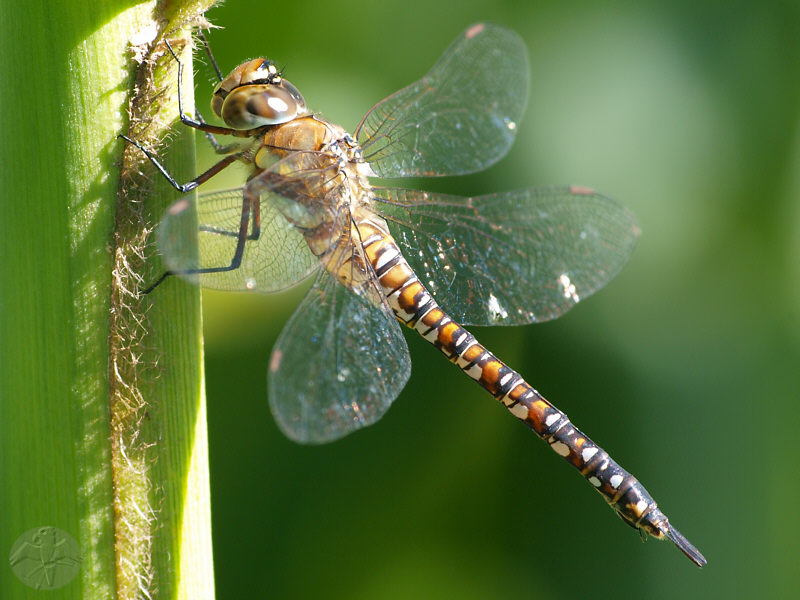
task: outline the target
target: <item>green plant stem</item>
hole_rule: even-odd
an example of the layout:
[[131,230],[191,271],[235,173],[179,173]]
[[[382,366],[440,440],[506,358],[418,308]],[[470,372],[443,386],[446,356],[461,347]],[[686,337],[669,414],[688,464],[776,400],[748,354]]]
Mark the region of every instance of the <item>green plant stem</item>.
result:
[[[146,235],[165,206],[177,196],[155,178],[120,177],[119,166],[123,145],[115,136],[127,130],[129,92],[135,67],[130,46],[135,42],[144,57],[150,57],[158,36],[190,23],[210,2],[151,3],[134,6],[108,0],[85,5],[39,1],[0,5],[0,49],[5,57],[0,76],[0,101],[3,138],[0,163],[4,192],[0,207],[0,555],[7,556],[15,540],[27,530],[54,525],[77,539],[82,559],[77,578],[58,591],[59,598],[213,598],[199,291],[174,281],[143,300],[138,297],[142,279],[153,275]],[[175,118],[174,93],[144,96],[151,104],[146,140],[154,145]],[[165,160],[178,177],[190,177],[194,170],[193,135],[177,135]],[[42,594],[11,575],[6,562],[0,580],[0,598],[38,598]],[[175,83],[173,64],[159,59],[153,72],[156,87]],[[146,169],[127,154],[125,171]],[[185,71],[191,98],[191,62]],[[143,90],[141,69],[136,81]]]

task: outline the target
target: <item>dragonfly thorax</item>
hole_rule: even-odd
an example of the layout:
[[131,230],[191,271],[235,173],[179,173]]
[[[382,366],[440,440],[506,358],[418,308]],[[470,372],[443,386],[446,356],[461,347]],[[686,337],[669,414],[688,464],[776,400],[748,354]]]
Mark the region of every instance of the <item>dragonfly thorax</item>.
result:
[[214,114],[223,119],[228,126],[235,129],[249,129],[286,123],[308,112],[304,98],[293,84],[282,77],[272,62],[265,59],[261,58],[243,63],[235,68],[228,76],[215,87],[211,102],[211,107]]
[[324,146],[321,150],[329,153],[337,158],[342,168],[347,163],[359,163],[363,162],[363,153],[360,147],[353,137],[349,133],[343,132],[344,133],[333,142]]

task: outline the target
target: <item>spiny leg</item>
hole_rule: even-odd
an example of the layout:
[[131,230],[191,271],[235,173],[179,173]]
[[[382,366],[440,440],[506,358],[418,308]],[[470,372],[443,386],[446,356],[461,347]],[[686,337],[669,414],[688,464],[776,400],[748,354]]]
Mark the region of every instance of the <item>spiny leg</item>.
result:
[[[246,197],[243,201],[242,219],[244,223],[244,233],[241,224],[238,232],[231,232],[209,228],[204,229],[201,225],[200,230],[225,235],[235,236],[239,239],[234,257],[230,266],[217,268],[182,271],[175,271],[167,270],[152,284],[141,292],[145,295],[149,294],[169,276],[179,274],[197,274],[233,270],[240,264],[243,248],[244,238],[257,240],[260,234],[260,217],[259,202],[257,196],[254,207],[257,213],[254,221],[252,234],[247,235],[247,218],[250,212],[250,205]],[[203,173],[186,183],[180,184],[167,170],[154,154],[137,141],[122,134],[118,134],[120,138],[133,145],[143,152],[151,162],[174,188],[182,193],[186,193],[195,189],[200,185],[213,177],[240,158],[239,154],[228,155]]]
[[212,67],[214,70],[218,80],[221,82],[224,78],[224,77],[212,52],[210,46],[210,44],[203,30],[198,28],[197,34],[198,38],[202,41],[203,45]]
[[[260,236],[261,228],[260,199],[257,194],[252,194],[252,226],[250,231],[247,235],[247,240],[258,240]],[[214,226],[201,224],[198,229],[202,232],[231,237],[240,237],[240,231],[231,231]]]
[[[247,196],[243,201],[242,219],[245,224],[243,238],[241,225],[239,232],[216,232],[225,235],[237,236],[238,240],[236,251],[230,265],[223,267],[215,267],[178,272],[166,271],[152,284],[144,290],[142,294],[149,294],[169,276],[175,274],[194,274],[227,271],[237,268],[241,262],[245,238],[258,239],[260,232],[260,213],[257,197],[255,202],[248,202]],[[238,137],[249,137],[258,130],[238,130],[206,124],[202,117],[198,120],[190,118],[183,110],[182,83],[183,65],[169,42],[165,40],[165,44],[178,66],[178,103],[180,120],[183,124],[204,132],[218,153],[224,153],[238,149],[237,145],[222,146],[217,141],[213,134],[230,135]],[[167,170],[154,154],[139,142],[123,134],[119,134],[118,137],[133,145],[143,152],[170,184],[177,190],[183,193],[191,191],[243,157],[243,152],[238,152],[225,157],[203,173],[183,184],[179,183]],[[252,206],[258,213],[254,221],[252,234],[246,235],[247,226],[246,222]],[[207,41],[203,38],[216,72],[221,78],[221,74],[207,46]]]
[[[200,226],[200,231],[233,237],[237,237],[237,244],[230,264],[222,266],[180,270],[168,270],[142,292],[144,296],[149,294],[168,277],[172,275],[198,275],[233,271],[240,268],[247,239],[256,240],[260,237],[260,200],[257,194],[250,191],[245,188],[243,194],[242,207],[239,228],[236,233],[214,228]],[[187,201],[184,205],[175,204],[182,210],[188,209],[190,205]],[[252,216],[252,225],[251,234],[247,233]]]
[[[208,131],[204,131],[204,135],[214,150],[215,154],[229,154],[238,150],[243,150],[245,146],[246,142],[238,143],[222,144],[219,142],[214,134]],[[199,111],[195,110],[196,117],[199,122],[204,125],[208,125],[202,116]]]
[[191,180],[183,184],[178,183],[176,179],[171,175],[154,154],[139,142],[123,134],[118,134],[118,137],[142,151],[170,184],[174,188],[182,193],[186,193],[195,189],[200,185],[210,179],[241,158],[241,154],[232,154],[225,157],[203,173]]

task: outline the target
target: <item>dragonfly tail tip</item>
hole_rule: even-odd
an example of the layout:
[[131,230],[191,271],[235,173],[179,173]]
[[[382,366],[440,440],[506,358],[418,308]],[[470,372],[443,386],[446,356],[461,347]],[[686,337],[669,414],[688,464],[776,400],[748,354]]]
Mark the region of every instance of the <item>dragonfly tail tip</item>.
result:
[[694,563],[699,567],[703,567],[707,564],[707,560],[697,548],[685,537],[676,529],[670,525],[668,530],[666,533],[666,537],[670,540]]

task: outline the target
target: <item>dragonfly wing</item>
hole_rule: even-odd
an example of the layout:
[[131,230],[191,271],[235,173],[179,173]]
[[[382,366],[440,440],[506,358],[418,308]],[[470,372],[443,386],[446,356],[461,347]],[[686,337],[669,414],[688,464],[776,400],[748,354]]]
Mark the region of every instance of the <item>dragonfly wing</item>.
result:
[[329,153],[313,151],[298,151],[290,154],[261,172],[247,183],[246,188],[255,195],[269,198],[271,202],[287,221],[295,226],[305,230],[317,227],[324,221],[331,221],[336,218],[329,216],[348,203],[342,203],[337,199],[348,190],[344,184],[346,179],[340,168],[337,159]]
[[378,103],[366,115],[356,130],[356,136],[364,152],[364,158],[378,176],[389,178],[395,177],[456,175],[480,171],[501,159],[509,150],[526,103],[528,90],[528,65],[525,44],[515,32],[493,24],[478,24],[470,27],[449,47],[427,75]]
[[324,269],[318,275],[313,286],[285,326],[275,346],[271,357],[268,389],[271,410],[281,430],[292,440],[303,443],[322,443],[332,441],[379,420],[405,385],[410,373],[410,361],[405,340],[397,322],[381,303],[376,304],[346,288]]
[[635,218],[628,210],[613,200],[586,188],[572,187],[535,188],[470,198],[391,188],[374,188],[374,209],[387,219],[392,233],[414,271],[453,318],[467,325],[517,325],[554,319],[603,286],[619,272],[632,253],[639,231]]
[[[305,278],[319,266],[319,261],[311,251],[301,229],[312,227],[322,219],[324,211],[330,210],[331,203],[315,200],[325,182],[332,177],[331,159],[320,153],[297,152],[276,163],[240,188],[206,193],[181,199],[168,208],[157,230],[158,245],[169,270],[205,287],[223,290],[253,290],[272,292],[288,288]],[[245,230],[241,261],[239,268],[212,272],[207,270],[230,265],[237,250],[243,225]],[[194,235],[198,243],[191,243]]]

